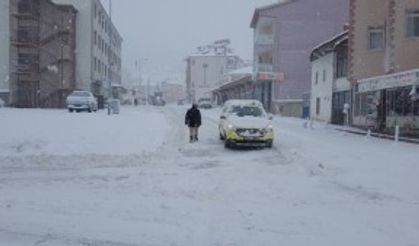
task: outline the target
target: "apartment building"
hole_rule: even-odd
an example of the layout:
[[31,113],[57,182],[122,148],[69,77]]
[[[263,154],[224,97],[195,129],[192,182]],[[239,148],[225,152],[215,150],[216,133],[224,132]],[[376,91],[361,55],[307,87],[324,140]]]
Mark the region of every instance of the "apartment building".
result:
[[261,97],[259,98],[267,109],[273,112],[289,116],[302,116],[303,94],[310,91],[311,79],[311,66],[309,58],[313,47],[325,40],[342,32],[349,19],[349,0],[287,0],[256,9],[251,22],[251,26],[254,30],[254,71],[253,78],[257,84]]
[[111,20],[111,18],[100,0],[54,0],[54,2],[64,4],[71,4],[78,10],[77,27],[77,43],[78,43],[76,55],[77,64],[76,69],[76,85],[78,89],[89,90],[99,98],[100,105],[109,94],[109,85],[121,85],[121,66],[122,38],[117,29]]
[[65,98],[75,87],[74,81],[75,69],[75,51],[76,46],[75,33],[75,24],[77,17],[77,11],[70,5],[58,5],[49,0],[10,0],[9,17],[9,36],[10,40],[9,53],[9,84],[10,98],[9,102],[11,106],[22,107],[63,107],[65,103]]
[[186,77],[187,99],[190,101],[196,101],[202,98],[212,98],[212,90],[219,86],[223,81],[224,75],[236,69],[244,66],[243,60],[239,57],[235,55],[209,54],[199,54],[195,55],[192,55],[186,58],[187,67],[186,72]]
[[401,1],[393,0],[350,0],[350,9],[349,50],[349,78],[354,87],[353,124],[357,126],[372,128],[385,131],[392,131],[397,125],[407,132],[416,132],[419,128],[419,104],[418,100],[419,74],[419,0],[405,0]]
[[9,1],[2,1],[0,4],[0,54],[2,54],[0,57],[0,99],[3,103],[8,104],[9,100],[9,56],[10,40],[9,35],[10,35],[9,12]]

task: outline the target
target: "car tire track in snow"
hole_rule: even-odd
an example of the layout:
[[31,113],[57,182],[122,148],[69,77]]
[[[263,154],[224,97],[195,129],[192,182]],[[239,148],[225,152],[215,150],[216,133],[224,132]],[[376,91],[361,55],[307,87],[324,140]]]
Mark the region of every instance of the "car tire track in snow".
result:
[[[59,246],[98,246],[235,245],[247,246],[266,245],[304,245],[310,242],[327,246],[335,245],[337,240],[346,245],[363,245],[367,242],[374,245],[414,245],[418,240],[418,197],[414,182],[416,165],[399,163],[393,171],[401,170],[393,180],[379,179],[368,182],[356,179],[363,174],[375,177],[376,171],[384,171],[393,165],[376,165],[366,162],[358,141],[353,149],[338,151],[336,142],[321,142],[330,138],[329,133],[315,130],[303,130],[292,122],[288,124],[279,118],[273,122],[277,132],[274,149],[225,149],[222,141],[218,141],[218,109],[202,110],[203,124],[200,133],[200,142],[188,143],[188,128],[183,124],[186,108],[170,106],[159,108],[139,108],[130,116],[138,124],[138,114],[145,114],[144,110],[158,114],[159,124],[148,124],[152,127],[141,131],[148,142],[154,133],[163,138],[161,145],[147,153],[112,155],[108,153],[95,155],[84,154],[65,157],[52,155],[16,156],[7,160],[8,164],[0,163],[0,228],[0,246],[20,245]],[[400,188],[386,192],[393,187],[386,184],[392,181]],[[331,136],[346,144],[347,138],[337,138],[336,133]],[[402,160],[415,159],[414,149],[410,157]],[[399,181],[408,176],[407,182]],[[357,147],[362,154],[357,155]],[[347,162],[339,163],[349,158]]]
[[[53,246],[57,245],[74,246],[152,246],[149,244],[133,244],[115,241],[109,240],[102,240],[87,238],[83,238],[71,237],[67,235],[63,235],[48,233],[44,235],[39,235],[27,233],[12,232],[10,231],[0,229],[0,238],[15,238],[11,243],[17,243],[13,245],[29,245],[30,243],[34,246]],[[0,242],[0,246],[3,246],[2,242]],[[11,244],[6,246],[11,246]]]

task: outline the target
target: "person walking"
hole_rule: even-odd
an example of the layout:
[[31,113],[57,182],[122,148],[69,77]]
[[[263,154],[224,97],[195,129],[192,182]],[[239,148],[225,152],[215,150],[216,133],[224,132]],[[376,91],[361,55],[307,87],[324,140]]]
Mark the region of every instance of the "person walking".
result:
[[187,112],[185,116],[185,124],[189,127],[190,133],[190,141],[191,143],[197,141],[198,141],[198,132],[199,128],[201,125],[201,114],[199,108],[198,110],[198,105],[194,103],[190,109]]

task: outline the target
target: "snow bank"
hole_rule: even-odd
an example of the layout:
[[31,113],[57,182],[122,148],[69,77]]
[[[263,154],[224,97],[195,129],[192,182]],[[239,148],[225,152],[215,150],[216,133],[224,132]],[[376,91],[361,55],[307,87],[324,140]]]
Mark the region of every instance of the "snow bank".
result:
[[121,114],[108,116],[104,110],[96,113],[68,113],[64,110],[18,109],[2,108],[0,112],[1,125],[0,130],[0,156],[56,155],[84,155],[88,154],[105,155],[116,155],[139,154],[155,151],[162,143],[168,128],[163,114],[148,108],[123,108]]

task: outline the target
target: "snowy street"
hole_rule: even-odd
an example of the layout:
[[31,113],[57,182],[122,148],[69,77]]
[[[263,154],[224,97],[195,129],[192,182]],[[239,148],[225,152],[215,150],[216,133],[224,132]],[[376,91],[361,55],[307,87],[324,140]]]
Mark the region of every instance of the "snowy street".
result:
[[274,149],[240,150],[225,149],[217,130],[219,109],[203,110],[203,125],[200,130],[200,141],[191,145],[188,141],[188,130],[183,123],[186,107],[168,106],[164,107],[123,107],[120,115],[107,116],[105,112],[71,114],[63,110],[18,109],[0,108],[0,246],[70,246],[89,245],[124,246],[248,245],[327,246],[344,245],[419,246],[419,146],[353,135],[334,130],[332,126],[316,123],[313,129],[303,127],[303,122],[298,119],[276,117],[273,122],[275,130]]

